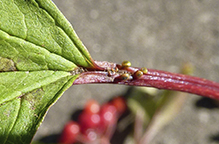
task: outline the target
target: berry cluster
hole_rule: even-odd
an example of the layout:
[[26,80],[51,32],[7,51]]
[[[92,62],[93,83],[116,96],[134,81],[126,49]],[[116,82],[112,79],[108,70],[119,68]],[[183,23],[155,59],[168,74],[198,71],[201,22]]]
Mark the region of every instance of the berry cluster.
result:
[[77,122],[73,121],[69,121],[65,126],[59,138],[58,142],[62,144],[71,144],[77,142],[85,143],[88,144],[93,143],[97,143],[108,144],[116,128],[116,125],[119,118],[122,114],[126,111],[127,107],[126,103],[123,97],[116,97],[110,101],[100,106],[98,102],[94,100],[89,100],[86,104],[81,114],[80,114]]

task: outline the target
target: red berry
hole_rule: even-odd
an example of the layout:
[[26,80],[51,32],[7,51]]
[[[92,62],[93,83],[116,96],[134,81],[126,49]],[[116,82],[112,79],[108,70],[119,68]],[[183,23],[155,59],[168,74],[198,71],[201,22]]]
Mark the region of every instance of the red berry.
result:
[[111,102],[111,104],[115,106],[119,114],[120,115],[126,111],[127,107],[125,99],[122,97],[118,97],[114,98]]
[[96,140],[98,136],[95,130],[92,129],[88,129],[84,134],[85,137],[87,141],[90,141],[88,142]]
[[59,139],[59,143],[66,144],[71,144],[75,142],[76,140],[76,138],[80,132],[80,128],[78,124],[79,123],[73,122],[75,121],[72,121],[68,122],[65,126]]
[[97,114],[99,112],[100,108],[100,106],[98,102],[94,100],[89,100],[86,104],[84,110],[86,113]]
[[81,128],[81,132],[83,133],[87,131],[85,130],[91,129],[95,129],[99,126],[100,120],[100,116],[97,114],[86,113],[86,111],[84,111],[84,113],[83,111],[79,117],[79,123]]
[[116,124],[117,118],[117,113],[116,113],[117,111],[115,107],[115,106],[112,105],[108,103],[104,104],[101,108],[100,113],[101,123],[100,127],[100,131],[105,131],[108,127]]

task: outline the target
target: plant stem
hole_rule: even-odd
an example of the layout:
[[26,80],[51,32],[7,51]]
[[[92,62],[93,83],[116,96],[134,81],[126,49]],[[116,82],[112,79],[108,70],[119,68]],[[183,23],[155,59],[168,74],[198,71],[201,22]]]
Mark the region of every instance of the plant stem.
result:
[[[191,93],[219,100],[219,83],[214,82],[212,81],[197,77],[187,75],[172,73],[164,71],[156,70],[152,69],[148,69],[148,72],[144,74],[140,77],[135,79],[134,75],[136,71],[140,70],[140,68],[130,67],[126,68],[122,68],[121,65],[116,64],[107,62],[96,62],[99,66],[103,68],[105,70],[89,70],[80,74],[80,76],[75,80],[73,84],[75,85],[79,84],[98,83],[105,83],[122,84],[134,86],[141,86],[152,87],[160,89],[173,90]],[[121,79],[121,74],[126,73],[130,74],[130,79],[125,80]]]
[[189,75],[177,74],[163,71],[155,70],[148,69],[148,73],[142,76],[142,78],[131,81],[129,85],[136,85],[154,87],[160,89],[174,90],[179,91],[186,92],[199,95],[208,97],[216,99],[219,99],[219,83],[214,82],[201,78],[190,76]]

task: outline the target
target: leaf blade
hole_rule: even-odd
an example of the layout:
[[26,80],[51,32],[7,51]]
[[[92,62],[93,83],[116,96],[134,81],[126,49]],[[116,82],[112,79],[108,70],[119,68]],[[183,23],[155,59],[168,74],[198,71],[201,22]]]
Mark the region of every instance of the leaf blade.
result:
[[89,68],[94,67],[94,63],[89,53],[77,36],[70,23],[65,18],[54,4],[49,0],[44,1],[38,0],[0,0],[0,141],[6,144],[9,143],[29,143],[43,119],[46,112],[53,103],[55,103],[65,90],[71,86],[74,81],[78,76],[74,71],[80,66]]
[[56,54],[52,53],[51,53],[47,50],[34,44],[16,37],[12,36],[10,36],[6,33],[0,30],[0,56],[4,58],[8,58],[12,60],[15,64],[18,70],[24,71],[43,70],[56,70],[71,71],[78,67],[73,63],[74,62],[69,61],[62,57]]
[[[2,21],[0,25],[0,29],[5,32],[12,36],[24,39],[27,41],[45,49],[52,53],[59,55],[68,60],[78,65],[85,67],[92,67],[93,60],[91,59],[90,55],[87,50],[81,42],[74,31],[70,24],[65,18],[58,10],[56,6],[49,0],[45,1],[28,1],[16,0],[13,2],[12,0],[6,1],[7,0],[2,0],[0,7],[4,13],[0,13],[0,20]],[[16,24],[19,23],[19,25],[11,25],[11,21]],[[17,19],[16,15],[22,15]],[[9,15],[8,17],[4,17],[4,15]]]
[[[54,3],[52,1],[48,0],[36,0],[40,6],[47,10],[47,11],[52,17],[56,18],[57,22],[67,34],[77,47],[79,51],[83,54],[83,56],[90,65],[94,65],[94,62],[91,57],[88,51],[79,38],[72,27],[72,26],[69,22],[60,11],[57,12],[59,13],[53,12],[58,10],[58,9]],[[89,65],[88,65],[84,67],[89,67]]]
[[[7,104],[1,105],[0,111],[4,113],[5,109],[1,107],[4,107],[9,110],[6,111],[11,111],[16,110],[17,114],[16,117],[14,113],[14,115],[7,114],[6,117],[10,117],[10,121],[8,121],[8,119],[2,123],[1,124],[0,135],[2,132],[3,134],[2,129],[7,130],[7,132],[3,132],[8,135],[3,135],[1,138],[1,134],[0,139],[4,141],[7,143],[19,142],[20,143],[30,143],[31,140],[37,129],[42,121],[44,116],[46,112],[49,108],[62,94],[72,83],[77,76],[69,76],[71,77],[66,77],[62,78],[57,81],[50,84],[34,90],[20,97],[6,103]],[[3,118],[6,118],[1,116],[0,121],[3,122]],[[12,107],[7,106],[5,107],[5,105],[11,105]],[[17,104],[15,109],[15,105],[12,102]],[[9,130],[8,127],[12,127]]]

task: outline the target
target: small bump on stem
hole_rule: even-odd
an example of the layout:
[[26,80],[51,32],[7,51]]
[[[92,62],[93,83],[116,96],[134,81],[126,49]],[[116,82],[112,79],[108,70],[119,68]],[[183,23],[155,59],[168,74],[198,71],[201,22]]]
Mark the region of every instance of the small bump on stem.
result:
[[135,72],[134,75],[136,78],[139,78],[143,76],[143,71],[139,70]]
[[125,73],[121,75],[121,79],[123,80],[126,80],[130,79],[130,75],[131,74]]
[[148,71],[148,69],[144,67],[142,68],[141,69],[141,70],[145,75]]
[[131,62],[129,61],[123,61],[122,63],[122,67],[130,67],[131,66]]

